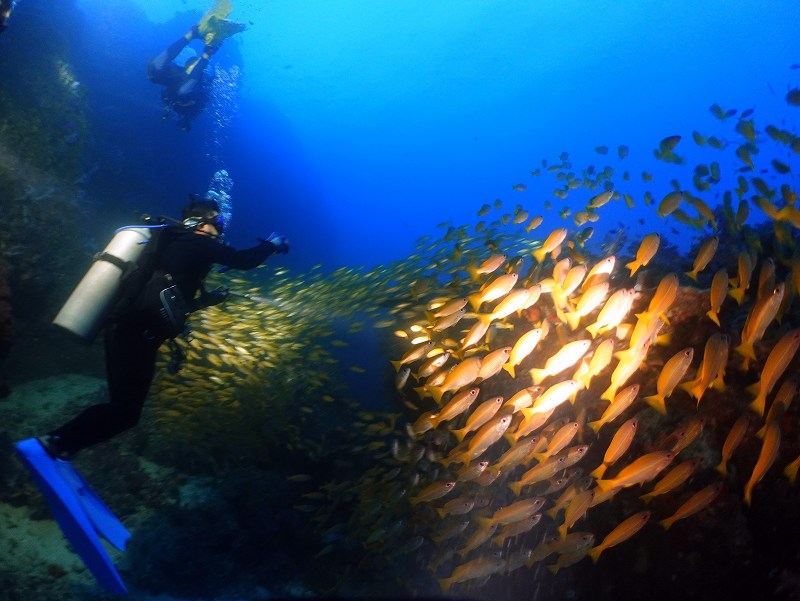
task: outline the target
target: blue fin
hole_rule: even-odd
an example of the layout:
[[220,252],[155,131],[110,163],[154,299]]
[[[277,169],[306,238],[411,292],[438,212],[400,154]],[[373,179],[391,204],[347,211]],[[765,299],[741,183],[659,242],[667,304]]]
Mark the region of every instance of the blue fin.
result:
[[51,458],[36,438],[19,441],[15,446],[19,455],[29,470],[65,536],[90,571],[101,584],[112,593],[123,595],[128,592],[122,580],[98,537],[93,524],[78,496],[64,478],[55,460]]
[[55,463],[63,479],[76,496],[97,533],[104,538],[117,549],[124,551],[126,544],[130,537],[130,533],[113,513],[103,502],[69,461],[56,459]]

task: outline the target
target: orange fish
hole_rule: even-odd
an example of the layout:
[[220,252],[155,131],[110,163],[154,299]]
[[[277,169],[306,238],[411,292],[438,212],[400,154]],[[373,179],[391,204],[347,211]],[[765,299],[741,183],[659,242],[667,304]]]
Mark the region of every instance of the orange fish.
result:
[[659,522],[665,529],[669,529],[673,523],[679,520],[684,519],[700,511],[709,505],[719,494],[723,487],[723,482],[718,482],[709,485],[694,494],[682,505],[677,509],[673,515]]
[[589,555],[595,563],[603,551],[619,544],[629,539],[642,529],[651,517],[651,511],[641,511],[627,518],[619,524],[605,537],[601,543],[589,551]]
[[727,464],[735,451],[744,439],[750,424],[750,418],[746,415],[742,415],[736,421],[729,432],[723,444],[721,456],[721,462],[715,467],[723,476],[727,475]]
[[749,405],[759,416],[763,416],[766,402],[766,397],[780,378],[793,359],[800,345],[800,328],[789,331],[783,335],[770,352],[762,370],[759,382],[747,389],[756,392],[756,396],[753,402]]
[[656,451],[643,455],[624,468],[619,473],[615,478],[604,480],[599,480],[596,486],[602,490],[607,490],[619,487],[624,488],[645,482],[650,480],[656,476],[667,467],[674,457],[674,453],[667,451]]
[[635,435],[638,425],[638,420],[635,418],[631,418],[619,427],[612,439],[605,453],[602,464],[591,473],[594,478],[601,479],[608,467],[612,465],[627,451],[631,444]]
[[646,266],[656,253],[660,243],[660,235],[656,233],[651,233],[643,238],[637,251],[634,261],[630,262],[626,266],[630,271],[630,276],[633,276],[640,267]]
[[666,414],[665,400],[670,396],[675,388],[683,378],[691,363],[694,351],[692,347],[687,347],[674,355],[667,361],[661,371],[657,380],[657,394],[644,397],[645,401],[662,414]]
[[421,502],[428,502],[442,497],[450,493],[456,487],[456,481],[453,480],[449,481],[438,481],[433,483],[425,488],[416,496],[410,499],[411,503],[415,505]]
[[761,480],[777,458],[779,451],[781,436],[780,424],[776,422],[767,425],[762,446],[755,466],[749,480],[745,486],[744,497],[745,504],[750,506],[752,498],[752,491],[756,484]]
[[664,475],[656,484],[651,492],[639,497],[647,503],[654,498],[676,489],[689,479],[696,471],[701,464],[701,460],[695,457],[686,460],[676,466]]

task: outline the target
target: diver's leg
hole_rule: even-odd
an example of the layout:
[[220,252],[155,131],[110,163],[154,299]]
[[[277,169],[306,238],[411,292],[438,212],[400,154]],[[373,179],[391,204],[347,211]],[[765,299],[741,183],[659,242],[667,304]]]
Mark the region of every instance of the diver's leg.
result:
[[192,40],[199,38],[199,32],[196,24],[186,34],[174,42],[154,58],[148,62],[148,74],[152,80],[159,73],[163,72],[167,67]]
[[154,375],[157,352],[162,340],[144,337],[141,326],[128,322],[110,324],[106,333],[106,359],[110,401],[89,407],[68,423],[50,433],[50,440],[57,453],[72,456],[82,449],[107,440],[138,423],[146,396]]

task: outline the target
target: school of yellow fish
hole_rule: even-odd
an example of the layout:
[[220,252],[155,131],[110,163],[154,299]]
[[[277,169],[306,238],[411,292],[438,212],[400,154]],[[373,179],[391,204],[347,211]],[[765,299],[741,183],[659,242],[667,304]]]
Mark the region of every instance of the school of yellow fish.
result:
[[[739,114],[712,105],[711,111],[720,121],[734,123],[736,141],[693,133],[694,145],[715,152],[735,151],[736,165],[733,178],[717,160],[693,168],[692,190],[673,179],[671,190],[643,196],[668,226],[690,227],[702,237],[686,264],[672,270],[676,258],[663,256],[665,232],[643,232],[628,258],[617,244],[612,253],[589,241],[605,205],[638,202],[624,190],[629,173],[615,183],[615,169],[589,167],[576,174],[565,152],[553,166],[544,161],[531,175],[553,174],[560,183],[553,197],[582,196],[580,211],[531,200],[537,212],[518,205],[506,213],[500,201],[479,208],[477,223],[461,226],[442,224],[444,235],[420,240],[416,253],[400,262],[369,271],[341,270],[330,276],[292,277],[278,269],[265,287],[245,278],[231,282],[241,292],[241,310],[207,309],[186,343],[187,364],[179,374],[160,376],[154,423],[172,434],[204,438],[239,413],[235,432],[257,449],[264,431],[250,432],[253,423],[281,413],[274,391],[252,404],[253,392],[301,381],[302,393],[283,392],[285,413],[270,436],[321,454],[303,421],[314,418],[319,429],[324,408],[340,413],[346,394],[333,391],[335,377],[324,366],[339,363],[329,320],[364,315],[364,322],[394,333],[402,347],[393,361],[394,385],[403,408],[393,413],[366,413],[349,400],[351,451],[369,455],[374,464],[361,473],[320,484],[309,496],[319,530],[338,528],[373,554],[400,555],[423,549],[442,591],[474,585],[543,563],[554,573],[587,557],[596,562],[645,528],[666,528],[711,510],[723,491],[749,505],[759,502],[759,483],[766,478],[784,478],[793,485],[800,465],[796,435],[787,440],[787,420],[794,420],[800,329],[791,329],[800,290],[800,261],[794,239],[800,220],[796,193],[787,177],[800,149],[800,137],[772,125],[757,130],[752,109]],[[639,508],[594,531],[580,529],[598,505],[618,503]],[[653,152],[658,160],[681,166],[681,136],[665,137]],[[328,505],[350,503],[352,516],[343,526]],[[773,143],[771,162],[760,165],[757,143]],[[753,206],[767,219],[770,240],[754,225]],[[539,236],[556,213],[564,222]],[[530,194],[528,185],[512,185],[514,196]],[[642,181],[657,187],[652,174],[643,172]],[[625,160],[630,150],[619,145],[617,157]],[[723,199],[717,208],[701,197]],[[341,426],[341,413],[330,421]]]

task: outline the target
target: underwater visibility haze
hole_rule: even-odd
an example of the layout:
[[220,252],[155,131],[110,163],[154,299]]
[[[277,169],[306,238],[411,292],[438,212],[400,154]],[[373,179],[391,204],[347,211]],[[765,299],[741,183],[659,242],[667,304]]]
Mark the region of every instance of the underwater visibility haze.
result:
[[[53,317],[118,227],[136,223],[141,213],[178,217],[190,193],[222,200],[226,241],[240,249],[277,231],[289,238],[291,250],[252,272],[211,272],[207,286],[231,289],[226,302],[197,311],[171,350],[164,345],[142,419],[136,427],[75,457],[76,466],[133,534],[126,552],[110,552],[133,599],[249,599],[315,596],[504,599],[800,599],[800,500],[795,480],[800,460],[797,396],[800,336],[797,173],[800,169],[800,58],[796,50],[800,7],[795,1],[557,2],[217,1],[214,9],[244,26],[207,57],[208,104],[184,128],[164,107],[161,86],[148,80],[148,62],[201,21],[209,2],[126,0],[17,1],[0,36],[0,200],[5,222],[0,245],[0,599],[110,599],[67,545],[14,452],[13,441],[39,435],[105,396],[102,344],[82,345],[51,325]],[[205,47],[194,39],[176,60],[197,59]]]

